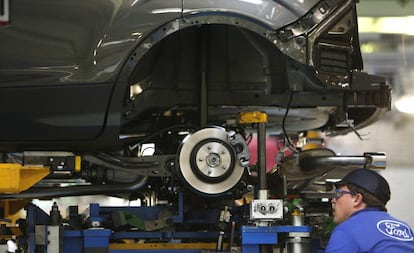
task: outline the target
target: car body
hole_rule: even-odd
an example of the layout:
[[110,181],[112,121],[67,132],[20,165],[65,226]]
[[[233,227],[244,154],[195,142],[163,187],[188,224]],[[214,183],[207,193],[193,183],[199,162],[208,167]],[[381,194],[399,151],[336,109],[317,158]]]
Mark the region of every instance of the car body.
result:
[[0,116],[3,120],[0,126],[0,150],[5,153],[32,151],[66,151],[80,154],[120,152],[124,156],[130,156],[124,152],[139,143],[156,142],[155,154],[178,154],[183,137],[177,133],[192,131],[213,125],[227,128],[236,127],[241,112],[262,111],[268,114],[267,130],[271,133],[288,135],[315,129],[334,135],[348,132],[374,122],[383,112],[390,109],[390,89],[385,79],[362,72],[363,66],[359,45],[355,1],[325,0],[213,0],[209,1],[189,0],[12,0],[3,0],[3,13],[0,20]]

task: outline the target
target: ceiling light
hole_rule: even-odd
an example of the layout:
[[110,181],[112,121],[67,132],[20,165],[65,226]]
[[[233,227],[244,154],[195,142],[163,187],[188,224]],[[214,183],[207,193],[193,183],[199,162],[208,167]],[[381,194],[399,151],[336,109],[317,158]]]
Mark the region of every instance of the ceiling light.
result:
[[414,26],[412,25],[414,22],[414,16],[406,16],[402,17],[358,17],[358,28],[360,33],[367,33],[388,34],[397,34],[414,35]]
[[414,114],[414,96],[412,95],[406,95],[401,97],[400,97],[394,104],[396,108],[399,112],[405,113]]

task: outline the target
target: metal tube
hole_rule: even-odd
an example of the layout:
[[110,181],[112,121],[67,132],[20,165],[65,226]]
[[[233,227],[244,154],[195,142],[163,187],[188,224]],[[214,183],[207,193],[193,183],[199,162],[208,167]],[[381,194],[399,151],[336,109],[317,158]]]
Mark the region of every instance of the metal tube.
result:
[[41,188],[32,188],[26,191],[20,193],[14,194],[0,194],[0,199],[22,199],[45,198],[49,198],[69,196],[94,195],[111,193],[112,194],[130,192],[135,191],[141,188],[146,184],[148,177],[143,177],[135,182],[129,184],[109,185],[97,185],[77,186],[54,188],[45,187]]
[[259,179],[259,189],[262,190],[267,190],[266,175],[266,123],[258,123],[258,156],[259,169],[258,173]]
[[227,249],[228,253],[229,251],[230,253],[233,246],[234,242],[234,238],[235,234],[236,225],[235,221],[232,221],[231,224],[231,229],[229,241]]
[[202,30],[201,43],[201,55],[200,70],[201,74],[200,79],[201,77],[200,90],[200,123],[202,127],[206,125],[207,124],[208,106],[208,98],[207,77],[208,53],[207,52],[208,46],[207,41],[208,37],[205,30]]
[[219,234],[218,240],[216,248],[216,252],[223,252],[223,243],[224,231],[220,231]]
[[386,166],[386,159],[384,154],[365,154],[365,156],[335,156],[305,157],[300,159],[300,168],[303,170],[311,170],[315,168],[323,168],[337,166],[345,167],[349,168],[358,167],[364,167],[372,169],[384,169]]

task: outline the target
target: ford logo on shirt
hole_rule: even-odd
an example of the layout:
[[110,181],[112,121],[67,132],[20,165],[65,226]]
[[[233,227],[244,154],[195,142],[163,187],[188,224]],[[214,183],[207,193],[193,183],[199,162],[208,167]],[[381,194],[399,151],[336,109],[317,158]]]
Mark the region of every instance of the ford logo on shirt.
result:
[[378,221],[377,226],[378,230],[385,235],[398,240],[405,241],[409,241],[413,240],[413,236],[411,231],[409,227],[405,224],[397,221],[391,220],[383,220],[379,222]]

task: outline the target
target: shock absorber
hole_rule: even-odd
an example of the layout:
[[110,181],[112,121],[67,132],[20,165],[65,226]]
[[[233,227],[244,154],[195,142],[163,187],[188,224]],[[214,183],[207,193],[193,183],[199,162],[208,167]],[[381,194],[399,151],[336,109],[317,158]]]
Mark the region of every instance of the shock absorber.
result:
[[[311,245],[310,232],[290,232],[288,233],[288,237],[286,240],[286,247],[287,253],[311,253]],[[304,208],[298,203],[294,209],[291,214],[292,221],[292,225],[295,226],[305,226],[305,221]]]

